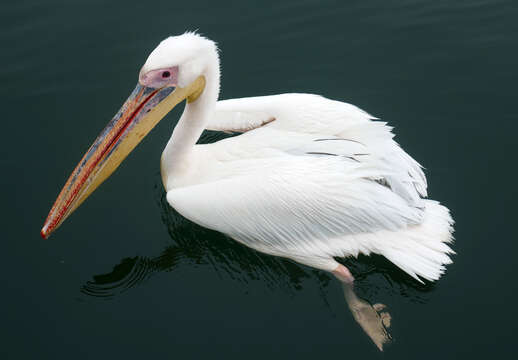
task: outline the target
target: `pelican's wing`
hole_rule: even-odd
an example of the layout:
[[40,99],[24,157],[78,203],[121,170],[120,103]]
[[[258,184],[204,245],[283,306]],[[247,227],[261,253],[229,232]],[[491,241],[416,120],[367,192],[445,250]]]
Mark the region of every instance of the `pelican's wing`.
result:
[[[340,140],[361,143],[365,147],[356,151],[367,153],[378,160],[378,165],[392,168],[395,173],[404,175],[400,178],[389,175],[383,179],[393,190],[416,206],[420,204],[420,197],[427,197],[427,182],[420,165],[404,151],[399,146],[393,139],[392,128],[380,121],[371,121],[377,119],[357,107],[347,103],[331,100],[321,96],[310,94],[283,94],[277,95],[233,99],[218,101],[214,114],[208,126],[208,130],[214,130],[232,132],[244,132],[262,127],[261,131],[266,130],[305,134],[311,134],[322,140],[321,147],[331,149],[326,152],[335,153],[334,147],[342,147],[347,144],[323,140]],[[313,143],[308,143],[305,152],[318,151],[313,149],[318,147]],[[287,141],[281,136],[277,144],[270,144],[279,148]],[[256,143],[263,144],[272,136],[265,136]],[[347,155],[347,152],[338,152],[338,154]]]
[[[420,222],[422,218],[422,209],[411,206],[401,197],[374,179],[379,177],[379,170],[367,164],[339,156],[323,156],[308,154],[303,156],[293,155],[283,155],[261,159],[235,161],[235,167],[241,171],[226,172],[225,176],[218,180],[201,184],[172,189],[167,194],[167,200],[173,207],[190,220],[208,228],[222,232],[258,250],[290,257],[317,254],[329,257],[343,255],[352,247],[351,252],[357,254],[366,244],[350,244],[340,241],[347,235],[371,233],[381,230],[397,230]],[[373,250],[366,248],[366,253]]]
[[234,99],[218,101],[216,105],[216,109],[206,128],[208,130],[228,132],[234,132],[241,133],[261,127],[275,120],[275,116],[265,111],[250,106],[252,102],[249,100],[252,98],[243,98],[239,99]]
[[353,123],[362,122],[376,118],[353,105],[343,102],[331,100],[318,95],[297,93],[289,93],[276,95],[221,100],[217,102],[214,113],[206,128],[210,130],[232,132],[244,132],[264,126],[271,123],[273,127],[287,131],[294,131],[304,133],[319,133],[333,135],[339,134],[346,127]]

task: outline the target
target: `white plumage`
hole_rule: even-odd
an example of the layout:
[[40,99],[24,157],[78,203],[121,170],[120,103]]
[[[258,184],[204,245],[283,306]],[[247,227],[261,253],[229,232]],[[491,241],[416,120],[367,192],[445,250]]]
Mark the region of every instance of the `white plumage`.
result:
[[445,243],[451,241],[452,221],[447,209],[436,202],[422,199],[426,194],[426,180],[419,164],[404,152],[393,139],[391,128],[354,106],[309,94],[285,94],[272,96],[219,101],[207,127],[211,129],[237,131],[267,124],[238,136],[207,145],[196,145],[192,156],[197,168],[184,186],[169,185],[167,174],[163,174],[169,203],[184,216],[201,225],[221,232],[259,251],[288,258],[330,272],[338,266],[333,256],[343,257],[374,253],[383,255],[416,279],[417,275],[429,280],[437,280],[450,260],[446,254],[453,252]]
[[[208,85],[198,101],[188,104],[162,156],[162,176],[169,204],[187,218],[203,226],[221,232],[250,247],[269,254],[286,257],[316,268],[331,271],[339,265],[333,258],[374,253],[384,256],[416,279],[437,280],[444,271],[444,265],[451,262],[448,254],[454,253],[447,244],[452,240],[452,221],[448,209],[434,201],[422,199],[428,195],[426,179],[419,164],[400,148],[394,140],[390,127],[353,105],[310,94],[288,94],[217,101],[219,89],[219,61],[214,43],[198,35],[189,33],[181,36],[168,38],[151,54],[144,66],[145,70],[158,69],[175,64],[179,65],[179,73],[192,71],[194,60],[196,71],[182,75],[189,78],[204,74]],[[240,135],[205,145],[193,145],[205,128],[214,130],[244,132]],[[188,66],[169,61],[175,52],[191,47],[192,57],[185,55]]]

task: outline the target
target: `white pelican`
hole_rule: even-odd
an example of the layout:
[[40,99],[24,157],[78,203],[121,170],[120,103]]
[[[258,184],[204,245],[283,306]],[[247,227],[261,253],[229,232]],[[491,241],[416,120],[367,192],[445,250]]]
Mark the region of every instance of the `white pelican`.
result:
[[[45,239],[109,176],[147,133],[176,105],[186,98],[185,109],[161,157],[161,173],[169,204],[185,217],[200,225],[223,233],[243,244],[264,253],[284,257],[306,265],[333,273],[343,283],[353,283],[353,278],[347,268],[333,258],[375,253],[383,255],[415,279],[437,280],[451,261],[452,219],[447,208],[434,201],[426,199],[427,182],[419,164],[398,146],[393,139],[391,128],[353,105],[310,94],[286,94],[219,101],[220,75],[218,51],[214,42],[193,32],[163,40],[152,52],[141,69],[137,86],[120,110],[98,137],[74,170],[54,204],[40,233]],[[212,144],[200,145],[196,143],[204,129],[244,133]]]

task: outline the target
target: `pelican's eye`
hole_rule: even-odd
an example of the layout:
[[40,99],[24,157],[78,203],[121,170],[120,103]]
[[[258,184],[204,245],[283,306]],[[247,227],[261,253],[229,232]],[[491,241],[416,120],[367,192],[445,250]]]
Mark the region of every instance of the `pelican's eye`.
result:
[[178,77],[178,66],[172,66],[153,70],[146,71],[139,74],[139,82],[144,86],[153,88],[157,89],[162,87],[167,86],[173,87],[177,85]]

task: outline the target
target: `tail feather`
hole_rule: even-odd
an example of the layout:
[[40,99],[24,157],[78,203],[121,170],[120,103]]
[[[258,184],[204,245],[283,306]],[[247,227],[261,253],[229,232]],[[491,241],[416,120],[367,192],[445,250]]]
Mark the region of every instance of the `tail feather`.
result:
[[452,263],[452,259],[448,255],[456,253],[447,245],[453,241],[453,221],[447,208],[432,200],[425,200],[425,215],[421,224],[411,226],[403,232],[399,232],[398,236],[390,240],[390,246],[385,246],[381,252],[385,257],[417,280],[422,282],[421,278],[431,281],[438,280],[445,270],[445,265]]

